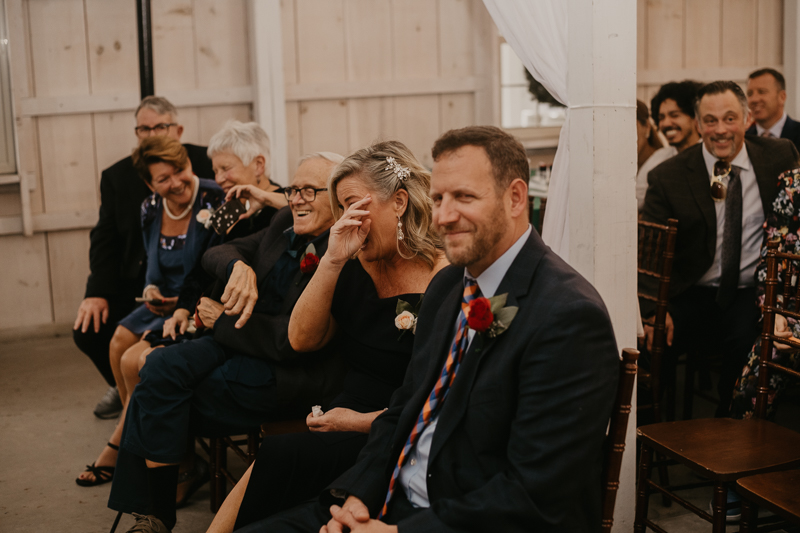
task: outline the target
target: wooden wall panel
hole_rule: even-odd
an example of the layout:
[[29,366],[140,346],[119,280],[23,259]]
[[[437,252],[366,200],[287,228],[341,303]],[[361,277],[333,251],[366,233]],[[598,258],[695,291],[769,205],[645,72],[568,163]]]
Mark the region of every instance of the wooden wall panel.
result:
[[783,65],[783,0],[758,0],[757,27],[757,65]]
[[74,321],[78,307],[84,296],[87,277],[89,273],[89,230],[73,230],[75,231],[52,232],[47,235],[54,320],[57,323],[68,323]]
[[439,96],[414,96],[410,97],[395,97],[395,117],[397,138],[409,147],[419,161],[428,168],[432,167],[433,163],[430,150],[440,131],[439,118]]
[[300,116],[300,105],[296,102],[287,102],[286,107],[287,135],[287,154],[289,174],[289,181],[293,175],[300,157],[303,155],[301,147]]
[[439,12],[438,16],[439,24],[440,68],[439,74],[444,77],[468,76],[473,74],[475,57],[472,43],[474,28],[473,3],[469,0],[439,0]]
[[346,77],[345,46],[343,4],[342,0],[305,0],[297,3],[296,12],[298,83],[344,81]]
[[396,137],[395,130],[394,99],[387,97],[367,98],[353,100],[348,104],[349,142],[349,152],[365,147],[377,140],[390,140]]
[[250,84],[249,66],[248,39],[245,3],[241,1],[233,2],[229,0],[194,0],[194,7],[197,73],[197,88],[241,87]]
[[195,107],[178,107],[180,125],[183,125],[184,129],[181,140],[183,143],[202,144],[200,133],[200,129],[199,108]]
[[460,128],[475,124],[474,111],[474,96],[471,94],[451,94],[449,95],[441,95],[439,104],[441,116],[440,117],[440,130],[443,132],[453,129]]
[[717,67],[721,65],[721,46],[720,42],[721,22],[721,0],[686,0],[686,23],[685,68],[698,68]]
[[345,155],[349,154],[348,141],[347,100],[330,100],[329,101],[307,102],[300,104],[301,153],[306,154],[319,151],[329,151]]
[[682,68],[683,63],[683,41],[684,35],[683,0],[647,0],[647,22],[646,29],[648,41],[646,64],[646,69]]
[[[251,121],[251,106],[247,104],[239,105],[215,106],[202,107],[198,108],[200,144],[207,146],[210,139],[217,132],[230,120],[238,120],[243,122],[247,122]],[[202,176],[212,178],[214,177]]]
[[91,94],[136,92],[139,86],[138,63],[138,47],[136,13],[136,4],[127,0],[86,0],[86,19]]
[[429,0],[396,0],[392,3],[394,64],[394,73],[396,78],[408,79],[433,78],[439,76],[438,53],[439,46],[438,31],[438,14],[437,3]]
[[387,0],[346,0],[344,14],[345,20],[344,29],[348,31],[346,41],[346,53],[348,73],[348,79],[354,81],[381,79],[392,79],[393,75],[392,48],[392,15],[391,2]]
[[195,55],[194,21],[193,16],[194,9],[192,0],[159,0],[152,3],[153,59],[155,90],[157,94],[184,89],[193,89],[197,87],[197,62]]
[[[297,49],[296,26],[295,14],[296,6],[295,0],[281,0],[281,23],[283,64],[284,80],[285,84],[295,84],[298,82],[297,69]],[[289,168],[293,168],[294,162],[290,161]]]
[[83,0],[37,0],[28,2],[32,64],[32,69],[36,96],[49,96],[79,94],[89,94],[89,77],[87,64],[86,33],[83,4]]
[[37,234],[32,237],[14,236],[0,236],[0,248],[3,252],[0,256],[0,270],[3,274],[3,293],[8,302],[24,302],[24,305],[0,305],[0,324],[3,329],[9,329],[53,322],[48,266],[46,238],[45,234]]
[[132,112],[118,112],[114,113],[98,113],[93,115],[93,122],[95,134],[95,153],[97,164],[97,184],[98,196],[101,172],[118,161],[130,155],[132,151],[137,145],[137,139],[134,129],[136,123]]
[[58,213],[97,209],[96,177],[97,171],[95,164],[91,115],[67,115],[63,116],[41,117],[38,121],[45,211],[49,213]]
[[647,46],[647,40],[645,37],[647,33],[647,0],[637,0],[637,71],[641,71],[646,68]]
[[6,192],[0,193],[0,217],[16,216],[21,214],[21,209],[19,192]]
[[[726,0],[722,6],[722,33],[721,37],[722,49],[722,66],[750,66],[756,63],[757,0]],[[731,32],[732,27],[737,29]]]

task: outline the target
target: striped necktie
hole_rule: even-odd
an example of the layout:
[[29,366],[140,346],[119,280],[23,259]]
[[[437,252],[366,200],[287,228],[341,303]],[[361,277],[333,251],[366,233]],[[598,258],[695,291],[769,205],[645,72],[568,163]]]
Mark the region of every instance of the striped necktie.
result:
[[479,289],[475,280],[465,276],[464,280],[465,284],[458,321],[457,330],[442,371],[420,413],[414,426],[411,431],[403,449],[400,454],[392,475],[384,504],[378,516],[379,519],[385,516],[391,498],[402,466],[410,450],[416,443],[423,430],[438,413],[448,393],[468,344],[466,309],[471,301],[479,296]]

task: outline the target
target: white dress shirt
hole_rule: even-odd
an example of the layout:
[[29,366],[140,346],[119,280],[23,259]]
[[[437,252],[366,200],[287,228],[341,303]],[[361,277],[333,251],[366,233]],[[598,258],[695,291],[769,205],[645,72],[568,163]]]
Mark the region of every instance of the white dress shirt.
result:
[[[740,265],[740,275],[738,287],[750,287],[754,285],[754,276],[755,268],[759,260],[763,233],[762,227],[765,220],[760,194],[755,173],[748,155],[745,144],[732,162],[732,166],[740,167],[740,178],[742,186],[742,235]],[[709,286],[719,286],[719,281],[721,274],[721,258],[725,218],[725,201],[715,201],[716,217],[716,246],[713,264],[698,282],[698,285]],[[702,152],[709,178],[709,188],[713,173],[713,167],[717,160],[703,144]],[[725,177],[722,181],[727,186],[730,177]]]
[[[775,123],[768,131],[770,132],[772,136],[776,138],[780,138],[784,126],[787,119],[787,114],[784,112],[780,120]],[[756,129],[758,136],[762,136],[766,129],[756,123]]]
[[[427,483],[427,468],[433,436],[438,422],[438,413],[429,423],[421,433],[416,444],[409,452],[408,457],[400,470],[398,481],[409,501],[415,507],[429,507]],[[530,224],[523,235],[500,257],[480,275],[475,280],[483,297],[490,298],[494,296],[498,287],[511,265],[530,235],[531,229]],[[469,328],[467,350],[475,334],[474,330]],[[458,317],[453,328],[451,339],[455,337],[458,326]],[[464,277],[472,278],[465,267]]]

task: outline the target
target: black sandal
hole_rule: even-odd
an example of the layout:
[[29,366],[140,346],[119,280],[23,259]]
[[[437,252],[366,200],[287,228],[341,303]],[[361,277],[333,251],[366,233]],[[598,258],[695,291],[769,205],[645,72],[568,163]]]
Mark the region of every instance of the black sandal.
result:
[[[79,486],[88,487],[101,485],[112,481],[115,469],[115,466],[97,466],[93,463],[92,465],[87,465],[85,472],[91,472],[94,476],[94,480],[76,478],[76,482]],[[119,446],[113,444],[109,442],[106,445],[114,450],[119,451]]]

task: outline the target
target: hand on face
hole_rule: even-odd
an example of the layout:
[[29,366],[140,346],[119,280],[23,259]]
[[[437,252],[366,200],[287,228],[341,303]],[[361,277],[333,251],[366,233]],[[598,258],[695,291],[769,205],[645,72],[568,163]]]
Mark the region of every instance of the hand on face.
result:
[[370,230],[371,220],[368,216],[370,212],[365,209],[372,201],[372,196],[368,195],[362,199],[350,205],[331,229],[326,257],[335,264],[342,264],[365,246]]

